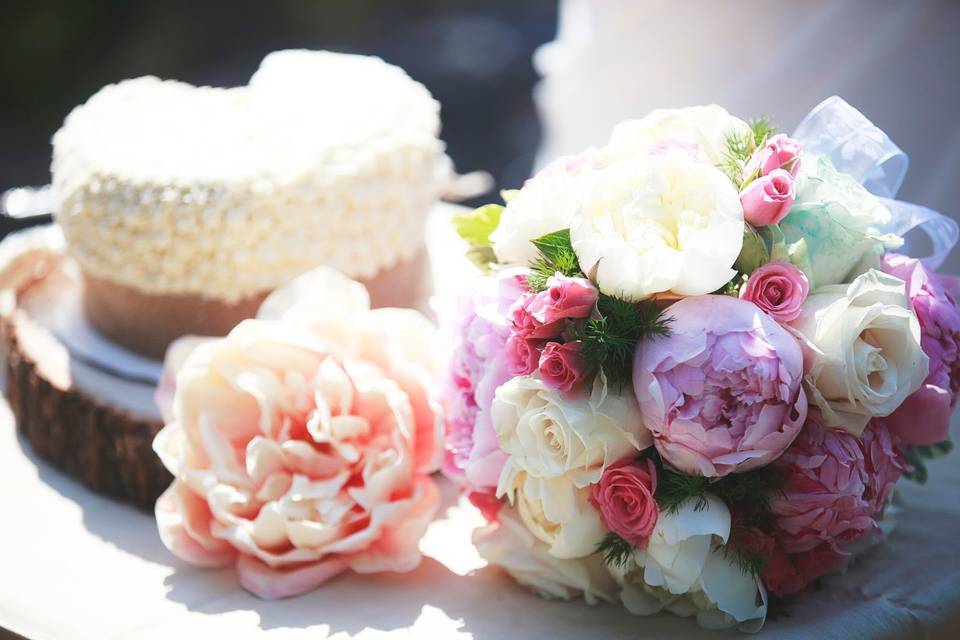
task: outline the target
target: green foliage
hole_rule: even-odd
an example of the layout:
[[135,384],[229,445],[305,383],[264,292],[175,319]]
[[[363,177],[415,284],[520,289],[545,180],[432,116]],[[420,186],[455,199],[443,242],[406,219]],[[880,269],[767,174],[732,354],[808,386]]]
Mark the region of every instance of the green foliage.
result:
[[778,132],[772,121],[769,117],[761,117],[752,120],[748,123],[753,135],[754,150],[763,147],[770,138]]
[[539,253],[538,257],[531,265],[532,272],[528,278],[528,286],[532,292],[537,293],[546,289],[546,281],[558,272],[570,277],[582,275],[577,258],[571,244],[569,229],[563,229],[545,235],[532,241]]
[[676,513],[684,502],[692,499],[697,500],[693,508],[697,511],[701,511],[707,508],[708,504],[706,494],[710,484],[709,480],[702,476],[688,475],[671,471],[661,466],[658,475],[655,498],[661,511],[669,513]]
[[953,448],[953,444],[949,439],[941,442],[930,445],[922,445],[910,447],[906,452],[906,456],[913,469],[902,474],[907,478],[913,480],[921,484],[925,484],[928,479],[928,471],[926,467],[926,462],[930,460],[945,456],[951,452]]
[[741,273],[748,275],[761,266],[770,260],[770,250],[763,237],[757,229],[748,223],[745,222],[742,249],[733,267]]
[[721,544],[716,545],[714,549],[723,553],[725,558],[734,562],[742,573],[754,577],[758,577],[765,567],[766,561],[762,555],[746,551],[745,549],[739,548],[734,544],[729,543],[725,545]]
[[582,343],[581,354],[590,371],[603,372],[613,388],[621,388],[631,383],[633,359],[638,343],[645,338],[669,335],[669,318],[664,317],[660,308],[653,302],[636,303],[601,293],[597,305],[599,316],[586,321],[578,336]]
[[604,538],[597,547],[595,553],[603,554],[606,564],[621,567],[625,565],[629,560],[634,550],[633,546],[615,533],[609,532]]
[[766,528],[772,524],[773,516],[771,509],[771,499],[783,493],[783,478],[774,464],[743,473],[731,473],[720,479],[711,490],[717,494],[731,509],[742,517],[743,521],[753,527]]
[[769,118],[761,118],[750,121],[749,126],[749,131],[728,133],[726,140],[726,153],[718,166],[730,179],[739,192],[744,186],[753,180],[756,176],[745,176],[744,171],[747,163],[754,152],[765,144],[776,131]]
[[488,270],[490,265],[496,263],[496,259],[489,236],[498,226],[504,207],[500,205],[488,204],[471,211],[459,214],[451,218],[454,228],[460,237],[464,239],[470,246],[467,252],[467,257],[481,269]]

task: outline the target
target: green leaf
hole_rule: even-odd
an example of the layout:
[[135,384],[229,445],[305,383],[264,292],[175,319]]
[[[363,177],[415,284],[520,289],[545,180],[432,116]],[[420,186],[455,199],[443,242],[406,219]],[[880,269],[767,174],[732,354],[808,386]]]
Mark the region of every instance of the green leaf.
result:
[[537,293],[545,289],[547,280],[558,272],[570,277],[582,275],[579,264],[571,243],[569,229],[563,229],[545,235],[531,241],[541,255],[530,265],[532,272],[527,279],[528,286],[532,292]]
[[549,233],[533,240],[532,241],[544,258],[552,262],[556,262],[560,258],[574,253],[571,240],[569,229],[562,229],[557,231]]
[[757,149],[765,145],[769,138],[777,133],[776,128],[769,117],[761,117],[748,122],[753,135],[754,149]]
[[485,272],[491,271],[490,265],[497,263],[497,258],[491,246],[470,246],[466,252],[466,257],[476,266],[481,270]]
[[748,275],[761,266],[770,260],[770,255],[769,248],[758,230],[751,225],[745,223],[742,249],[733,267],[741,273]]
[[472,246],[486,247],[492,244],[489,238],[492,232],[498,227],[501,215],[505,207],[501,205],[487,204],[474,210],[456,215],[452,218],[453,225],[459,236]]

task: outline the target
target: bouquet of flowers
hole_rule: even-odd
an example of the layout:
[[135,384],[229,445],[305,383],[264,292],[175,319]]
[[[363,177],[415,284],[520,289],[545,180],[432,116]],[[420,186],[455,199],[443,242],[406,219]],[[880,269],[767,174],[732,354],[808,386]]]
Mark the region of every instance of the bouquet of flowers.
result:
[[[892,489],[901,476],[925,481],[924,460],[949,450],[948,421],[960,387],[960,325],[953,279],[933,272],[958,238],[956,224],[933,211],[892,199],[906,169],[905,157],[882,132],[840,98],[831,98],[813,110],[792,136],[778,133],[766,119],[747,123],[714,106],[658,111],[616,127],[607,146],[553,162],[516,191],[503,192],[504,205],[484,206],[454,220],[474,262],[485,271],[446,327],[455,340],[446,395],[446,474],[462,484],[490,523],[474,535],[481,555],[545,597],[620,602],[633,613],[695,615],[702,626],[760,629],[771,598],[799,594],[818,578],[843,567],[890,526]],[[923,261],[905,256],[905,234],[915,227],[929,232],[935,252]]]

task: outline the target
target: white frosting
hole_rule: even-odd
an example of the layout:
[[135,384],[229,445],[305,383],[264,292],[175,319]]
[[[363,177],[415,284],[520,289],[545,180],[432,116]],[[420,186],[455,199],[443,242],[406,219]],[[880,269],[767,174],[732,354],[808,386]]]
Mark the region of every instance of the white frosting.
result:
[[89,273],[154,294],[197,294],[230,302],[274,288],[320,263],[332,266],[355,278],[367,278],[414,254],[423,246],[426,215],[445,183],[450,168],[439,139],[439,106],[426,89],[398,68],[375,58],[326,52],[285,51],[268,54],[247,87],[220,89],[143,77],[108,86],[72,112],[54,137],[53,178],[56,215],[73,255]]

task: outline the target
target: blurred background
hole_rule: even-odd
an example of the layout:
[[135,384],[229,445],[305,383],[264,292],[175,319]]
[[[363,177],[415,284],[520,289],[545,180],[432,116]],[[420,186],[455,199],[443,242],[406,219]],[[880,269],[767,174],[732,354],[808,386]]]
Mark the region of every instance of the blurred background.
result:
[[0,38],[0,189],[49,183],[50,139],[70,110],[108,83],[148,74],[203,85],[235,86],[245,84],[267,52],[285,48],[308,48],[377,55],[402,67],[415,79],[425,84],[442,106],[443,137],[460,172],[483,169],[492,173],[499,184],[517,185],[529,174],[539,142],[539,127],[530,92],[536,78],[532,63],[533,50],[556,35],[557,0],[230,0],[164,0],[160,2],[131,2],[124,0],[7,0],[3,1],[3,34]]
[[[211,85],[244,85],[267,51],[284,48],[320,48],[379,55],[426,85],[442,105],[443,137],[459,171],[487,170],[500,188],[515,187],[551,157],[604,142],[614,122],[660,107],[717,102],[743,118],[767,115],[790,132],[811,106],[836,93],[865,113],[911,156],[912,166],[899,196],[956,217],[960,214],[960,6],[959,0],[584,0],[310,0],[167,0],[153,3],[118,0],[4,0],[0,52],[0,189],[49,182],[50,138],[70,110],[108,82],[148,74]],[[948,270],[960,274],[960,258],[954,258]]]

